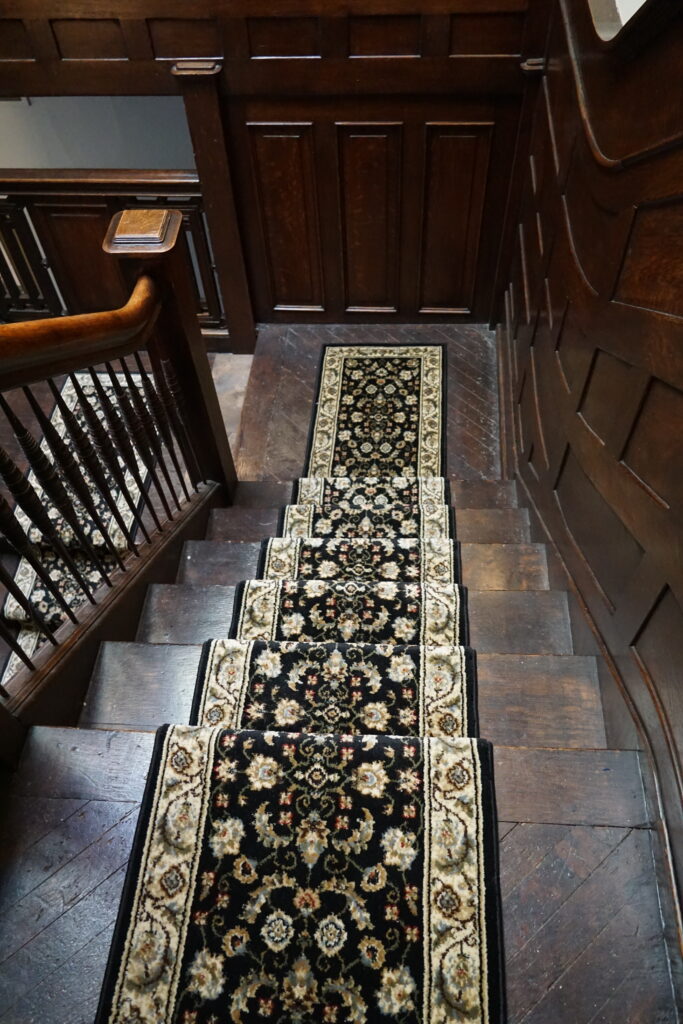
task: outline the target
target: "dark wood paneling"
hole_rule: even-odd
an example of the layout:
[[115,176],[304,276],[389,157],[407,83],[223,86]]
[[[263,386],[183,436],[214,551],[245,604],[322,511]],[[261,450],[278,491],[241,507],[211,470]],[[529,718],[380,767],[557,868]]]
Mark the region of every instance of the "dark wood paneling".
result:
[[493,14],[464,14],[454,15],[451,19],[449,53],[454,55],[461,54],[521,54],[525,20],[524,13]]
[[249,42],[249,53],[252,58],[277,57],[295,57],[318,56],[320,52],[318,19],[310,18],[283,18],[247,18],[247,26]]
[[336,322],[352,319],[408,321],[487,318],[492,292],[491,269],[497,254],[499,218],[508,182],[489,172],[497,153],[503,161],[517,126],[517,107],[484,102],[356,99],[352,100],[227,100],[239,209],[258,321],[309,319]]
[[[102,244],[110,219],[110,211],[106,202],[78,205],[45,202],[33,208],[32,215],[50,264],[54,269],[58,286],[64,297],[68,308],[84,312],[95,312],[123,305],[128,293],[117,264],[102,251]],[[88,253],[87,261],[83,259],[83,253]]]
[[339,124],[338,129],[342,216],[342,238],[346,309],[360,312],[364,309],[395,312],[399,302],[398,279],[400,245],[401,157],[402,125],[376,125],[372,126]]
[[[683,623],[683,484],[683,400],[681,236],[683,201],[683,146],[668,98],[683,89],[683,66],[678,57],[683,41],[683,22],[670,23],[667,33],[647,43],[634,61],[620,46],[599,48],[584,0],[556,0],[549,39],[547,68],[537,100],[522,198],[515,216],[517,244],[510,272],[504,366],[509,367],[508,400],[516,430],[518,475],[556,542],[603,639],[620,691],[601,673],[608,736],[625,736],[625,719],[633,714],[643,748],[650,752],[659,779],[658,808],[672,843],[671,878],[683,885],[683,710],[680,681]],[[653,96],[662,93],[655,118],[650,117]]]
[[477,252],[488,166],[490,127],[440,123],[426,125],[426,162],[419,302],[422,313],[469,313],[472,307]]
[[361,17],[350,17],[349,22],[349,55],[353,57],[420,56],[420,15],[398,16],[377,16],[369,15]]
[[184,57],[206,58],[220,56],[223,51],[219,28],[216,21],[192,18],[149,18],[148,25],[155,58],[166,59]]
[[320,247],[320,235],[316,191],[316,173],[314,164],[312,124],[253,124],[248,125],[252,168],[266,253],[271,295],[269,305],[275,309],[320,309],[324,308]]
[[683,317],[683,199],[679,199],[653,207],[643,206],[637,210],[630,241],[614,297],[621,301]]
[[120,24],[116,19],[53,19],[51,25],[61,58],[66,60],[79,59],[126,59],[127,53]]
[[22,21],[18,19],[5,19],[0,24],[0,60],[25,60],[32,59],[34,55],[28,34]]

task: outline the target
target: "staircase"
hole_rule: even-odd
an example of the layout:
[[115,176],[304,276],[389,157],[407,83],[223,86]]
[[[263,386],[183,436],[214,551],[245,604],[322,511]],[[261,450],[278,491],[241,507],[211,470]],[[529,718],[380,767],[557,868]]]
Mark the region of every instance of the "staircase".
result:
[[[637,751],[607,749],[596,658],[575,652],[569,596],[552,550],[538,540],[512,481],[452,483],[464,581],[469,589],[471,643],[478,653],[480,733],[494,741],[510,1020],[527,1024],[676,1020],[654,875],[649,821]],[[291,483],[240,483],[233,508],[214,510],[205,540],[186,543],[175,584],[150,586],[134,643],[103,643],[77,728],[33,728],[12,786],[6,835],[13,836],[14,869],[0,891],[3,963],[0,967],[1,1022],[91,1020],[95,1008],[156,727],[165,722],[186,723],[203,640],[227,635],[236,583],[255,574],[260,539],[275,533],[279,506],[290,501]]]

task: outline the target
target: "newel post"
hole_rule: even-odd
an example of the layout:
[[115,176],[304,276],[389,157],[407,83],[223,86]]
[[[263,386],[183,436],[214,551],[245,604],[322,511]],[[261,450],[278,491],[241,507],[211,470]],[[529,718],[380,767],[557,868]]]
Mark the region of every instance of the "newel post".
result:
[[124,274],[131,285],[142,272],[152,277],[159,289],[160,305],[155,334],[162,351],[172,365],[184,406],[184,417],[203,479],[215,481],[225,486],[232,497],[237,479],[235,468],[203,338],[196,317],[196,303],[190,267],[190,257],[182,227],[182,215],[179,211],[163,209],[123,210],[112,217],[103,245],[104,251],[122,260]]

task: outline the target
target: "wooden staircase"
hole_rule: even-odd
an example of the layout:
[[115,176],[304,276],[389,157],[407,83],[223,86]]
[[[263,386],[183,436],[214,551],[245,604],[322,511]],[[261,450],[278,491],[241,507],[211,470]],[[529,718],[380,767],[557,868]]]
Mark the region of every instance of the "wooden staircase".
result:
[[[471,642],[478,652],[480,733],[495,744],[510,1021],[528,1024],[648,1021],[677,1021],[653,865],[651,828],[638,751],[608,749],[595,656],[576,653],[567,584],[553,552],[537,535],[511,481],[452,483],[465,584],[469,587]],[[0,889],[0,994],[0,1023],[89,1021],[94,1013],[155,731],[162,722],[187,722],[202,641],[228,634],[236,583],[255,574],[260,539],[275,534],[278,507],[289,502],[290,483],[240,483],[233,508],[213,510],[205,540],[185,543],[175,584],[149,586],[135,642],[102,644],[77,728],[32,728],[11,791],[6,821],[14,867]]]

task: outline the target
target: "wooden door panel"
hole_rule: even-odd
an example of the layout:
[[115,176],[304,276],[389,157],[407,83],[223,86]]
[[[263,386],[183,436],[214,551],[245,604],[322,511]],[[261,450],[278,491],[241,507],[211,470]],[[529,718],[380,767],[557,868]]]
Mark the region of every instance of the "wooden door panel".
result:
[[76,313],[94,312],[115,308],[127,300],[127,292],[118,264],[102,251],[102,240],[106,233],[113,210],[106,202],[93,201],[91,205],[55,201],[35,204],[31,206],[31,216],[58,286],[70,311]]
[[337,128],[341,201],[342,254],[347,312],[396,312],[399,301],[399,257],[401,241],[400,222],[402,124],[375,125],[338,123]]
[[312,124],[273,124],[251,123],[248,127],[251,162],[266,257],[267,275],[270,286],[270,305],[273,310],[302,311],[322,311],[324,307],[320,233],[316,191],[316,169],[314,164]]
[[425,170],[420,278],[420,313],[469,314],[472,307],[477,252],[488,166],[490,126],[468,126],[453,123],[425,125]]
[[302,319],[316,321],[487,319],[507,182],[502,173],[490,181],[489,167],[510,156],[518,112],[512,104],[501,108],[500,117],[490,101],[301,99],[275,101],[235,98],[228,101],[236,191],[256,316],[261,322]]

